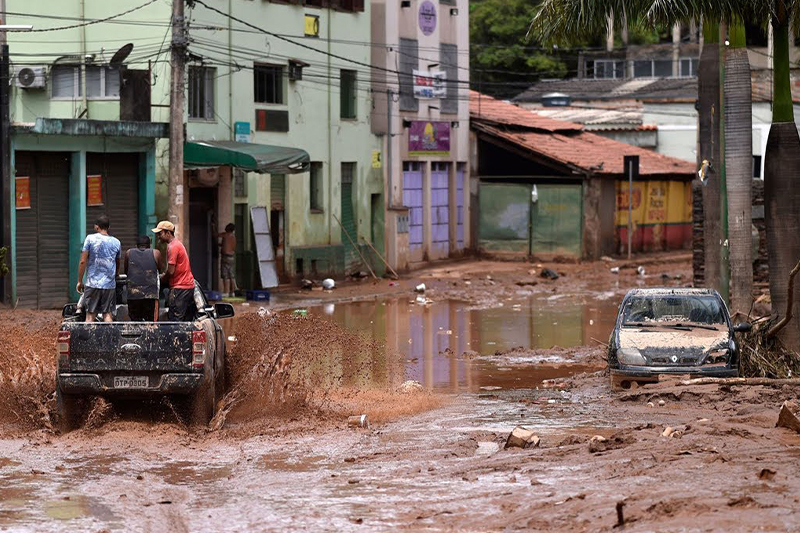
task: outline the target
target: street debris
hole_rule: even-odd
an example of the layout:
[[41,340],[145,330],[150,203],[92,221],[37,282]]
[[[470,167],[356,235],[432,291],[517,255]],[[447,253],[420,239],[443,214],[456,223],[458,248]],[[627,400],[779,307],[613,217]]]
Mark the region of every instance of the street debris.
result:
[[335,288],[335,284],[334,280],[330,278],[327,278],[322,281],[322,286],[324,290],[331,290]]
[[800,421],[796,413],[800,412],[800,405],[793,401],[785,401],[782,405],[776,427],[784,427],[800,433]]
[[426,290],[426,285],[423,283],[419,283],[415,288],[415,292],[420,293],[424,293]]
[[301,284],[301,288],[305,290],[312,290],[315,285],[313,281],[308,279],[302,279],[300,283]]
[[299,317],[305,317],[309,314],[308,313],[307,309],[296,309],[293,311],[293,315]]
[[539,445],[540,441],[539,437],[535,435],[533,431],[527,429],[521,426],[516,426],[509,435],[504,447],[506,449],[513,447],[524,448],[536,447]]
[[760,472],[758,476],[760,480],[767,481],[772,481],[777,473],[776,471],[770,468],[763,468]]
[[644,277],[646,272],[644,267],[643,266],[639,266],[637,269],[637,271],[638,275]]
[[348,417],[347,422],[348,426],[352,428],[361,428],[370,429],[370,424],[368,418],[366,414],[362,414],[360,415],[353,415]]
[[620,272],[620,268],[618,267],[612,267],[610,270],[611,273],[615,274],[619,274]]
[[270,316],[271,316],[272,313],[267,308],[263,307],[259,307],[258,312],[257,310],[258,315],[262,318],[266,318]]
[[553,270],[548,268],[545,268],[541,270],[540,277],[551,280],[555,280],[559,278],[559,274]]

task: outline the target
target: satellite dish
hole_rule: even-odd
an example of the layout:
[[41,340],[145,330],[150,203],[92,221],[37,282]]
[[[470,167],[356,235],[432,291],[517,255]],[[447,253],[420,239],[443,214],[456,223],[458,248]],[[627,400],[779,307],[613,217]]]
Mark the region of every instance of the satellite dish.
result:
[[21,87],[29,87],[33,85],[36,79],[36,73],[30,68],[25,68],[19,69],[18,76],[18,81]]
[[109,63],[110,66],[117,68],[121,66],[124,61],[128,58],[134,47],[134,43],[128,43],[121,47],[113,56]]

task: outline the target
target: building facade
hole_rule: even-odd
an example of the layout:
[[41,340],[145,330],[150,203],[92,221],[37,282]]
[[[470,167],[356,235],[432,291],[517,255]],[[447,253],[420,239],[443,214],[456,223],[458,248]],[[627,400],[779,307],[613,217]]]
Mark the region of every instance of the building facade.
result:
[[404,270],[435,260],[457,256],[470,247],[469,136],[469,33],[467,0],[374,0],[371,7],[373,111],[371,121],[372,131],[381,138],[382,159],[386,196],[386,254],[388,261],[395,269]]
[[[188,248],[194,274],[207,289],[219,285],[217,234],[231,221],[237,225],[237,279],[243,288],[259,287],[258,250],[272,250],[276,281],[302,276],[343,275],[363,268],[358,250],[369,240],[382,254],[385,195],[382,172],[372,161],[380,161],[381,143],[371,132],[370,118],[374,103],[370,89],[370,4],[356,0],[281,2],[234,0],[223,5],[198,3],[186,12],[190,42],[187,56],[185,121],[187,158],[179,199],[182,209],[180,236]],[[57,18],[47,0],[7,0],[8,11],[7,24],[33,24],[34,32],[8,34],[12,64],[11,74],[12,170],[6,227],[10,227],[10,297],[28,307],[56,307],[74,298],[80,245],[99,212],[111,216],[111,231],[126,247],[168,212],[168,135],[170,71],[171,5],[162,1],[131,8],[97,0],[67,0],[59,2]],[[254,207],[266,214],[266,227],[254,233],[250,215]],[[299,167],[280,163],[287,152],[304,161]],[[381,262],[373,253],[365,258],[380,272]],[[226,155],[216,159],[222,146]]]

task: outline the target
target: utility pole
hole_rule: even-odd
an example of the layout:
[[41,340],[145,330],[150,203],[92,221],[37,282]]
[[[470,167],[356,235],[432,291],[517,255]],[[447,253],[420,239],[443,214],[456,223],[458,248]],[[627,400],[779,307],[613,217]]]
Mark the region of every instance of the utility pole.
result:
[[184,115],[185,93],[186,58],[188,42],[184,12],[185,0],[173,0],[171,58],[170,124],[169,157],[169,176],[168,183],[169,195],[168,218],[176,227],[176,235],[181,241],[183,236],[184,187],[183,159],[184,149]]
[[[11,304],[13,289],[13,282],[11,270],[11,210],[14,203],[11,190],[10,143],[9,81],[9,52],[5,30],[0,30],[0,180],[2,184],[2,200],[0,210],[3,228],[2,235],[2,246],[7,248],[6,259],[6,264],[9,268],[9,272],[3,277],[2,290],[2,303]],[[0,0],[0,24],[6,25],[6,0]]]
[[393,92],[391,88],[387,88],[387,138],[386,159],[385,163],[387,172],[388,190],[388,205],[391,209],[395,205],[394,196],[393,156],[393,149],[392,145],[393,141],[392,124],[392,114]]

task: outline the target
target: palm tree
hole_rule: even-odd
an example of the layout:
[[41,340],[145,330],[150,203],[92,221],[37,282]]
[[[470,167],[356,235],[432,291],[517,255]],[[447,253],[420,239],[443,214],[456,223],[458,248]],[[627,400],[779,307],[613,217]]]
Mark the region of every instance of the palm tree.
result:
[[[730,278],[729,293],[731,310],[746,316],[752,307],[753,278],[751,234],[752,218],[752,115],[750,63],[747,54],[744,26],[741,18],[735,18],[729,26],[729,46],[725,49],[724,70],[724,131],[725,175],[723,185],[727,193],[727,210],[722,209],[727,212],[727,228],[729,247],[722,253],[729,252]],[[725,267],[726,261],[723,260],[723,291],[726,276]]]
[[[783,317],[789,300],[788,287],[789,273],[800,257],[800,217],[797,212],[800,207],[800,140],[794,120],[790,80],[789,43],[792,15],[797,16],[799,8],[783,0],[775,0],[770,5],[769,13],[773,30],[773,116],[765,154],[765,181],[764,185],[769,267],[769,281],[773,315],[777,317]],[[780,332],[779,337],[785,346],[796,351],[800,348],[800,319],[796,318]],[[794,317],[800,317],[800,300],[795,293],[792,297]]]

